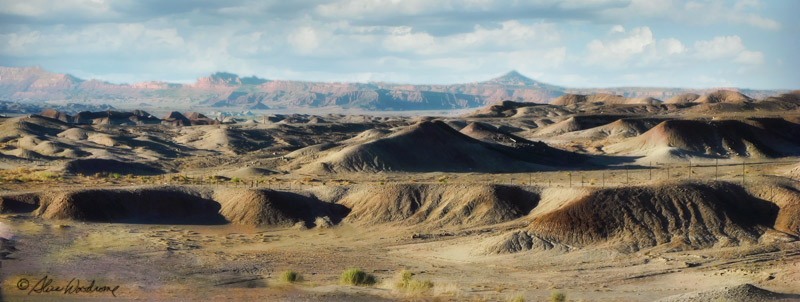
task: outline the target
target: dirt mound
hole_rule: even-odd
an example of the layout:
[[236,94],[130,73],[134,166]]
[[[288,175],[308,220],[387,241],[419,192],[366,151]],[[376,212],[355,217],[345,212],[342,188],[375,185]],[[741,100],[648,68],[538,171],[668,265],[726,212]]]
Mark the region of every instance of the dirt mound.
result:
[[530,143],[528,140],[514,135],[503,132],[493,126],[484,123],[472,122],[459,131],[464,134],[475,139],[487,142],[510,146],[514,146],[518,143]]
[[774,204],[751,197],[741,187],[728,183],[719,182],[706,184],[685,182],[677,184],[615,188],[596,191],[561,208],[534,218],[529,228],[531,232],[549,242],[556,242],[570,246],[582,247],[587,245],[608,244],[622,251],[635,251],[643,248],[666,244],[678,249],[733,245],[756,242],[765,229],[773,225],[778,208]]
[[93,131],[89,131],[81,128],[70,128],[66,130],[57,134],[57,137],[62,138],[63,138],[75,141],[80,140],[85,140],[90,136],[88,135],[93,134]]
[[191,125],[191,121],[185,116],[179,112],[175,111],[172,111],[162,118],[162,123],[164,124],[176,126],[189,126]]
[[65,173],[75,174],[92,175],[99,173],[116,173],[122,175],[126,175],[130,174],[135,175],[155,175],[165,173],[162,170],[143,163],[126,162],[110,159],[104,159],[94,158],[92,159],[78,159],[69,161],[65,163],[62,169]]
[[39,115],[45,117],[54,119],[59,120],[63,122],[68,123],[72,122],[72,117],[69,115],[63,112],[58,111],[53,109],[47,109],[39,113]]
[[39,198],[38,194],[34,193],[24,193],[22,194],[18,194],[4,195],[0,196],[0,213],[28,213],[33,211],[39,207]]
[[652,97],[643,97],[641,98],[636,98],[626,99],[628,100],[624,102],[624,104],[645,105],[658,105],[662,104],[662,101],[654,98]]
[[728,157],[732,156],[747,157],[775,157],[795,155],[800,149],[800,144],[796,138],[792,139],[793,133],[797,131],[798,125],[779,119],[754,119],[750,120],[717,120],[708,122],[693,120],[672,120],[664,121],[641,135],[603,148],[609,153],[623,153],[633,155],[648,155],[671,149],[688,152],[698,156],[706,155]]
[[603,93],[587,95],[587,102],[592,103],[602,103],[607,105],[618,104],[628,104],[629,100],[622,96]]
[[491,241],[486,252],[490,254],[504,254],[521,252],[531,250],[543,251],[550,250],[557,250],[563,252],[567,251],[571,248],[563,244],[542,237],[530,231],[514,231]]
[[541,168],[529,162],[511,159],[502,149],[471,138],[451,128],[441,121],[422,122],[382,138],[364,143],[352,145],[327,155],[301,168],[301,172],[318,173],[397,171],[521,171]]
[[618,116],[574,116],[567,119],[544,127],[535,132],[535,136],[547,136],[558,135],[570,132],[583,130],[596,127],[610,123],[618,119]]
[[693,101],[695,103],[738,103],[751,102],[754,100],[749,97],[738,92],[726,90],[719,90],[702,96]]
[[33,115],[29,117],[18,117],[5,119],[0,126],[0,142],[7,142],[25,136],[37,137],[54,136],[70,127],[66,124],[57,120],[46,118],[37,115]]
[[230,155],[234,155],[241,154],[263,148],[270,145],[274,139],[264,132],[232,126],[222,125],[211,125],[209,126],[203,126],[183,128],[179,137],[175,138],[175,142],[188,145],[199,149],[212,150],[226,153]]
[[336,204],[319,201],[315,198],[293,193],[268,190],[232,189],[222,189],[214,192],[213,198],[221,204],[220,214],[232,223],[259,226],[292,226],[299,222],[303,223],[307,227],[314,227],[318,218],[337,224],[349,211],[346,207]]
[[97,222],[154,223],[163,224],[218,224],[225,223],[225,219],[219,214],[220,205],[196,192],[185,188],[175,187],[150,187],[148,188],[118,189],[94,189],[44,193],[40,196],[41,206],[34,212],[37,216],[48,219],[67,219]]
[[204,115],[197,112],[189,112],[184,115],[186,119],[188,119],[191,125],[213,125],[220,124],[220,122],[214,119],[212,119]]
[[749,302],[776,301],[800,301],[800,295],[792,294],[786,294],[778,293],[763,289],[750,284],[744,284],[715,290],[683,294],[672,296],[658,300],[658,302],[691,302],[714,301]]
[[225,172],[221,174],[228,177],[237,177],[246,179],[250,179],[259,178],[269,175],[276,174],[277,172],[266,169],[253,167],[246,167],[234,170]]
[[608,124],[580,131],[571,132],[562,137],[573,137],[597,139],[602,139],[606,138],[611,139],[617,139],[637,136],[647,131],[664,120],[658,119],[649,119],[623,118]]
[[586,95],[572,94],[566,94],[558,97],[550,102],[551,105],[555,105],[564,106],[579,104],[587,102],[587,98]]
[[525,190],[519,187],[495,185],[427,184],[389,184],[381,186],[360,186],[352,188],[337,202],[353,210],[344,220],[355,223],[364,224],[398,223],[411,225],[422,224],[432,227],[448,225],[473,226],[494,224],[511,220],[524,216],[537,205],[539,198],[537,194]]
[[747,187],[748,192],[753,196],[773,203],[779,207],[779,211],[775,219],[775,223],[771,227],[779,231],[800,236],[800,183],[794,181],[783,179],[772,179],[757,180]]
[[558,106],[549,104],[525,103],[509,101],[504,101],[501,103],[488,106],[471,113],[465,115],[465,117],[504,117],[525,118],[529,116],[546,116],[550,117],[555,116],[559,116],[570,113],[570,111],[561,106]]
[[562,106],[577,105],[587,103],[601,103],[609,105],[612,104],[629,104],[631,101],[627,98],[621,96],[603,93],[586,95],[574,94],[566,94],[558,97],[549,103],[552,105],[558,105]]
[[347,140],[344,142],[364,142],[373,140],[381,138],[387,135],[392,132],[390,130],[380,129],[371,129],[363,131],[354,137]]
[[698,99],[700,95],[692,93],[683,93],[685,94],[680,94],[672,97],[664,102],[666,104],[685,104],[693,102]]

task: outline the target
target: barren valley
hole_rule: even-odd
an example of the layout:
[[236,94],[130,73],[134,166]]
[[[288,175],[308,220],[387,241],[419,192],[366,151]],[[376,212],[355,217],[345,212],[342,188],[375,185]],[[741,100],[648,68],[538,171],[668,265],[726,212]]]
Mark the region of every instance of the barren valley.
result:
[[111,300],[212,301],[549,301],[564,296],[570,301],[800,301],[800,91],[755,97],[731,90],[675,94],[664,100],[643,96],[561,93],[548,103],[502,101],[456,116],[321,114],[265,114],[223,119],[194,112],[171,112],[157,117],[141,109],[70,112],[48,109],[35,114],[11,114],[0,118],[0,301],[107,301]]

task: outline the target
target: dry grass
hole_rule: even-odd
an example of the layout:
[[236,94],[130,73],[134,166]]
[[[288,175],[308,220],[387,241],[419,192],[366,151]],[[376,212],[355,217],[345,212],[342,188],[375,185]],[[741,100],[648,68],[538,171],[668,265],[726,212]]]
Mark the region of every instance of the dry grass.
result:
[[563,293],[559,291],[553,291],[550,296],[549,298],[551,302],[562,302],[566,301],[566,295]]
[[413,273],[407,270],[402,270],[398,275],[399,280],[395,283],[395,287],[399,290],[411,294],[419,294],[424,293],[430,291],[434,287],[433,283],[429,280],[415,280],[413,277]]
[[303,281],[303,279],[302,275],[295,271],[291,270],[286,270],[281,273],[280,277],[280,281],[288,283],[293,283]]
[[369,286],[373,285],[377,282],[375,276],[371,274],[365,272],[360,269],[352,268],[344,271],[340,277],[340,283],[345,285],[362,286]]

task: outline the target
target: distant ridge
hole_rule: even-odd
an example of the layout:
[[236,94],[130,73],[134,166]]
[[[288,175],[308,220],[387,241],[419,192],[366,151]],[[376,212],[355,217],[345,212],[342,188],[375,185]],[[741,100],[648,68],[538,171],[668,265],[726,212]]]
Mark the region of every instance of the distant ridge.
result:
[[[37,66],[34,67],[0,67],[0,101],[59,104],[73,103],[91,105],[106,104],[118,108],[152,105],[167,107],[192,107],[196,106],[230,108],[225,110],[253,110],[333,107],[391,111],[414,110],[441,110],[475,108],[505,101],[536,103],[548,103],[563,95],[571,94],[576,95],[607,94],[632,99],[646,100],[650,98],[664,100],[686,93],[703,95],[717,89],[648,88],[644,87],[601,88],[597,89],[567,88],[536,81],[514,70],[488,81],[446,85],[420,85],[385,83],[329,83],[263,79],[255,76],[245,77],[226,72],[217,72],[206,77],[201,77],[193,84],[178,84],[154,81],[126,84],[116,84],[95,80],[85,80],[66,74],[51,73]],[[789,92],[789,90],[763,90],[729,89],[753,99],[758,99]]]

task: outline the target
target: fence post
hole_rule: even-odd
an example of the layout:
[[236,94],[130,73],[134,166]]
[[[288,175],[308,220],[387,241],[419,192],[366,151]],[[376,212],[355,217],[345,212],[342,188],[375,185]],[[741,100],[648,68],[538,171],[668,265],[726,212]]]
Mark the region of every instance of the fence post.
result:
[[626,185],[630,184],[629,179],[629,168],[626,164],[625,168],[626,176]]
[[649,162],[648,168],[649,174],[649,180],[652,180],[652,162]]
[[743,158],[742,165],[742,185],[744,188],[745,184],[745,172],[746,174],[745,165],[745,161]]
[[715,180],[718,180],[718,159],[715,159]]

